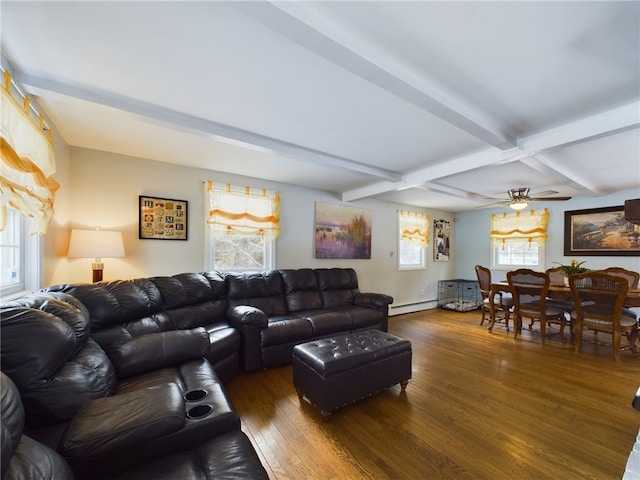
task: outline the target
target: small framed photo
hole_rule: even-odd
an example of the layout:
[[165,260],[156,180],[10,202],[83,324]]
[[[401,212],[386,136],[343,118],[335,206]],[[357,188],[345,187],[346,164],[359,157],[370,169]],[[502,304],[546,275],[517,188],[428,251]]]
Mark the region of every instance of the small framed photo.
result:
[[188,201],[146,196],[139,196],[139,239],[180,240],[188,240]]
[[434,240],[433,244],[434,252],[434,261],[438,262],[449,261],[450,257],[450,222],[446,220],[442,219],[440,220],[434,220]]

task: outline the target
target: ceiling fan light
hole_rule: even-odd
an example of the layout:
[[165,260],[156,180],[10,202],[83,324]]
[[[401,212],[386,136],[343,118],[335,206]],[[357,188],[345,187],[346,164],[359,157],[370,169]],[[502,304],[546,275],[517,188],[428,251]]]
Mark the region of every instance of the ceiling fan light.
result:
[[515,210],[521,210],[527,207],[529,203],[525,200],[521,200],[515,199],[509,204],[510,208],[514,209]]

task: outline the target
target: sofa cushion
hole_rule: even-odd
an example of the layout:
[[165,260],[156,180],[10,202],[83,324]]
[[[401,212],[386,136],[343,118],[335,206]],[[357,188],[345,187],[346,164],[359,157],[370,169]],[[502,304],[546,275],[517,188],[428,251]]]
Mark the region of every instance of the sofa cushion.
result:
[[354,296],[359,293],[357,275],[354,269],[350,268],[333,268],[329,269],[318,269],[314,270],[317,280],[324,308],[334,308],[352,304]]
[[70,419],[87,400],[108,396],[115,391],[117,380],[113,366],[104,351],[88,336],[89,326],[88,311],[75,299],[65,294],[54,294],[43,292],[22,297],[18,300],[3,305],[0,314],[1,335],[0,336],[2,369],[14,382],[20,391],[27,413],[27,421],[30,426],[40,426]]
[[[91,284],[59,285],[48,287],[45,291],[64,292],[77,298],[90,312],[91,327],[93,332],[112,325],[120,325],[127,322],[135,321],[141,318],[145,318],[162,311],[162,299],[159,289],[148,279],[142,278],[133,280],[121,280]],[[168,331],[169,327],[165,327],[160,329]]]
[[107,351],[119,377],[122,378],[165,367],[178,364],[189,360],[205,356],[209,348],[209,337],[207,331],[202,327],[189,330],[178,330],[144,335]]
[[265,272],[229,273],[225,274],[225,280],[227,284],[227,299],[229,303],[229,307],[233,307],[237,305],[249,305],[261,309],[267,316],[282,315],[287,314],[287,305],[284,299],[284,292],[282,286],[282,280],[279,273],[275,270]]
[[309,310],[322,308],[322,301],[318,287],[316,277],[312,269],[300,269],[296,270],[279,270],[283,281],[285,298],[289,312],[297,312],[303,310]]
[[59,451],[70,463],[86,462],[96,458],[104,457],[181,429],[186,422],[184,401],[182,397],[183,391],[176,384],[166,384],[160,386],[91,401],[82,408],[70,423]]
[[143,479],[164,480],[187,479],[266,480],[269,478],[248,437],[241,430],[234,430],[215,437],[199,447],[195,450],[178,452],[174,454],[111,478],[111,480],[139,480]]
[[1,416],[0,429],[0,437],[2,441],[2,453],[0,461],[0,478],[6,480],[31,479],[54,480],[73,480],[74,476],[67,463],[52,449],[35,441],[23,433],[25,414],[18,390],[14,383],[4,373],[0,373],[0,412]]
[[300,342],[313,338],[313,328],[311,324],[307,319],[297,316],[286,315],[284,316],[278,316],[269,318],[268,328],[265,328],[260,331],[261,341],[261,347],[284,344],[285,345],[294,342]]
[[168,312],[172,322],[176,329],[187,329],[224,321],[227,308],[226,289],[224,279],[214,271],[205,273],[185,273],[167,277],[154,277],[150,279],[156,286],[161,294],[164,307]]
[[313,338],[321,337],[338,332],[350,332],[353,328],[353,323],[351,318],[347,311],[340,309],[333,309],[329,310],[317,310],[302,312],[298,313],[311,324],[313,329]]

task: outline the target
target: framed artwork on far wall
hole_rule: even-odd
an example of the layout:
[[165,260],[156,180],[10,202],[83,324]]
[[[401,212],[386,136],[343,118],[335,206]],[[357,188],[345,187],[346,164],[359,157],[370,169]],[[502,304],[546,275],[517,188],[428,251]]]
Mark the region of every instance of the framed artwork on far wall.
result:
[[334,259],[371,259],[371,239],[372,215],[370,210],[363,209],[347,206],[316,202],[315,207],[315,258]]
[[591,256],[640,256],[640,246],[639,242],[640,228],[625,219],[623,206],[608,207],[569,211],[565,211],[564,240],[564,256],[574,255]]
[[139,239],[180,240],[188,240],[188,201],[147,196],[140,195],[139,198]]
[[434,240],[433,244],[434,252],[434,261],[450,261],[450,222],[446,220],[441,219],[439,220],[434,220]]

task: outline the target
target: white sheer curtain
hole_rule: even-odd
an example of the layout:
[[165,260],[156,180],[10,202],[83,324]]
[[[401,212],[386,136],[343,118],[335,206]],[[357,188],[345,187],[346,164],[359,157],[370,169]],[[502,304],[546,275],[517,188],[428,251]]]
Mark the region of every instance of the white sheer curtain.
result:
[[257,193],[252,193],[248,186],[240,191],[233,191],[230,184],[226,184],[223,189],[215,189],[212,181],[207,181],[207,189],[210,205],[207,223],[216,237],[220,239],[229,234],[246,235],[261,235],[265,241],[273,241],[280,233],[279,221],[280,217],[280,198],[278,192],[267,192],[264,188]]
[[429,243],[429,216],[420,212],[404,211],[399,211],[400,241],[409,244],[419,245],[426,248]]
[[[31,234],[42,235],[46,233],[53,214],[54,196],[60,185],[50,177],[55,173],[56,167],[50,131],[44,130],[42,117],[33,120],[28,99],[22,96],[15,88],[8,72],[4,71],[1,91],[0,151],[0,231],[5,229],[7,217],[7,207],[11,206],[26,218],[32,219]],[[16,96],[22,98],[23,106],[16,100]]]
[[512,214],[505,213],[501,215],[492,214],[491,219],[491,238],[492,246],[497,246],[504,245],[505,241],[510,240],[521,240],[528,243],[536,242],[540,245],[545,244],[547,236],[546,233],[549,217],[549,213],[547,209],[538,212],[531,210],[527,212],[523,211],[519,211]]

